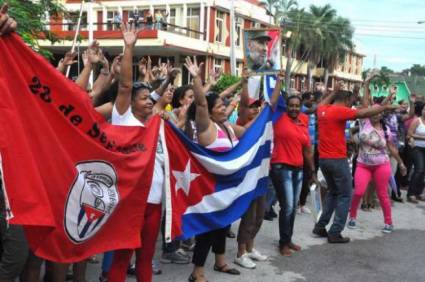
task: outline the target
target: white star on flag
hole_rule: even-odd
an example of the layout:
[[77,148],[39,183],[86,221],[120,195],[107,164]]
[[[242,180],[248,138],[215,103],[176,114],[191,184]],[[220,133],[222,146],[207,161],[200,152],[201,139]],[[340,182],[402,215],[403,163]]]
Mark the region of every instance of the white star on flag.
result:
[[173,174],[176,179],[176,184],[175,188],[177,193],[179,189],[183,189],[183,190],[187,196],[188,195],[190,190],[190,183],[199,176],[201,174],[191,173],[190,164],[190,160],[189,160],[186,166],[184,171],[172,171]]

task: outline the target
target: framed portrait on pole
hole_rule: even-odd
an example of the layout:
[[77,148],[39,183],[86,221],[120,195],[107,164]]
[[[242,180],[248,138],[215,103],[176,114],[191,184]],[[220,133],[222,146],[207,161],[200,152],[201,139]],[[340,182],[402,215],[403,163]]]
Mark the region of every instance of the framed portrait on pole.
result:
[[244,53],[244,62],[250,73],[259,74],[274,74],[279,72],[282,67],[282,47],[281,30],[278,28],[268,28],[266,29],[245,29],[243,33],[244,35],[244,45],[243,49]]

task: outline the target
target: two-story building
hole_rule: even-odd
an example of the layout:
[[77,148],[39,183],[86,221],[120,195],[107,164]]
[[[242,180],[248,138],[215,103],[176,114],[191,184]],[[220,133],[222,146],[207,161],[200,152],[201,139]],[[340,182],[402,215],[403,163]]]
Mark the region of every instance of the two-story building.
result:
[[[197,56],[198,61],[204,62],[207,70],[220,67],[226,73],[230,73],[230,29],[231,22],[230,18],[231,0],[99,0],[84,3],[80,31],[81,40],[78,44],[78,48],[84,48],[88,46],[89,30],[93,30],[92,37],[97,40],[111,58],[122,52],[123,45],[118,23],[122,20],[126,22],[137,22],[142,29],[135,50],[136,58],[150,55],[155,64],[161,57],[163,62],[168,59],[177,67],[181,67],[182,73],[179,79],[179,83],[187,83],[191,80],[188,73],[182,65],[186,56]],[[243,29],[272,26],[273,20],[264,7],[260,5],[258,0],[234,0],[235,18],[235,52],[237,71],[238,75],[242,70],[243,61],[242,36]],[[64,39],[52,46],[49,41],[41,40],[40,45],[45,47],[52,51],[58,58],[71,48],[81,5],[81,0],[61,0],[71,15],[70,19],[55,18],[51,19],[50,30]],[[343,80],[351,82],[361,81],[362,55],[354,53],[347,56],[346,62],[337,68],[330,78],[330,87],[338,80]],[[297,61],[293,66],[294,77],[290,86],[302,91],[306,82],[307,68],[305,63]],[[314,70],[313,76],[316,80],[320,80],[324,71],[319,67]],[[150,15],[158,23],[150,24],[148,19]],[[72,72],[77,74],[77,67],[73,67]],[[285,66],[286,59],[282,58]]]

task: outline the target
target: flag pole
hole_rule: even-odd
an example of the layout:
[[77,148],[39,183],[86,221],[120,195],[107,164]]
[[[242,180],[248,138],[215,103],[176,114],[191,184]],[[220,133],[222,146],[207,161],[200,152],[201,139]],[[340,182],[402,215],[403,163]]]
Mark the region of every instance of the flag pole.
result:
[[[79,17],[78,19],[77,26],[74,37],[72,45],[71,52],[72,54],[75,50],[75,47],[79,32],[81,24],[82,14],[83,12],[84,0],[81,1]],[[71,65],[67,66],[66,75],[67,78],[69,75],[71,66],[69,66]]]

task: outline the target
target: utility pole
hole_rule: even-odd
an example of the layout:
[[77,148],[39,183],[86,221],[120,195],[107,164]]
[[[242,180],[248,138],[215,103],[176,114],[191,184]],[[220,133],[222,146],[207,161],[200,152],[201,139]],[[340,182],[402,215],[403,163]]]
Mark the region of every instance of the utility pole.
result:
[[230,17],[230,49],[231,47],[230,54],[230,60],[231,74],[236,77],[236,63],[235,44],[235,11],[234,0],[231,0]]
[[[91,0],[90,0],[88,1],[87,2],[87,11],[88,29],[88,43],[89,45],[93,42],[94,38],[93,19],[93,4]],[[93,70],[90,75],[89,82],[91,87],[93,87],[93,80],[94,82],[93,74]]]

